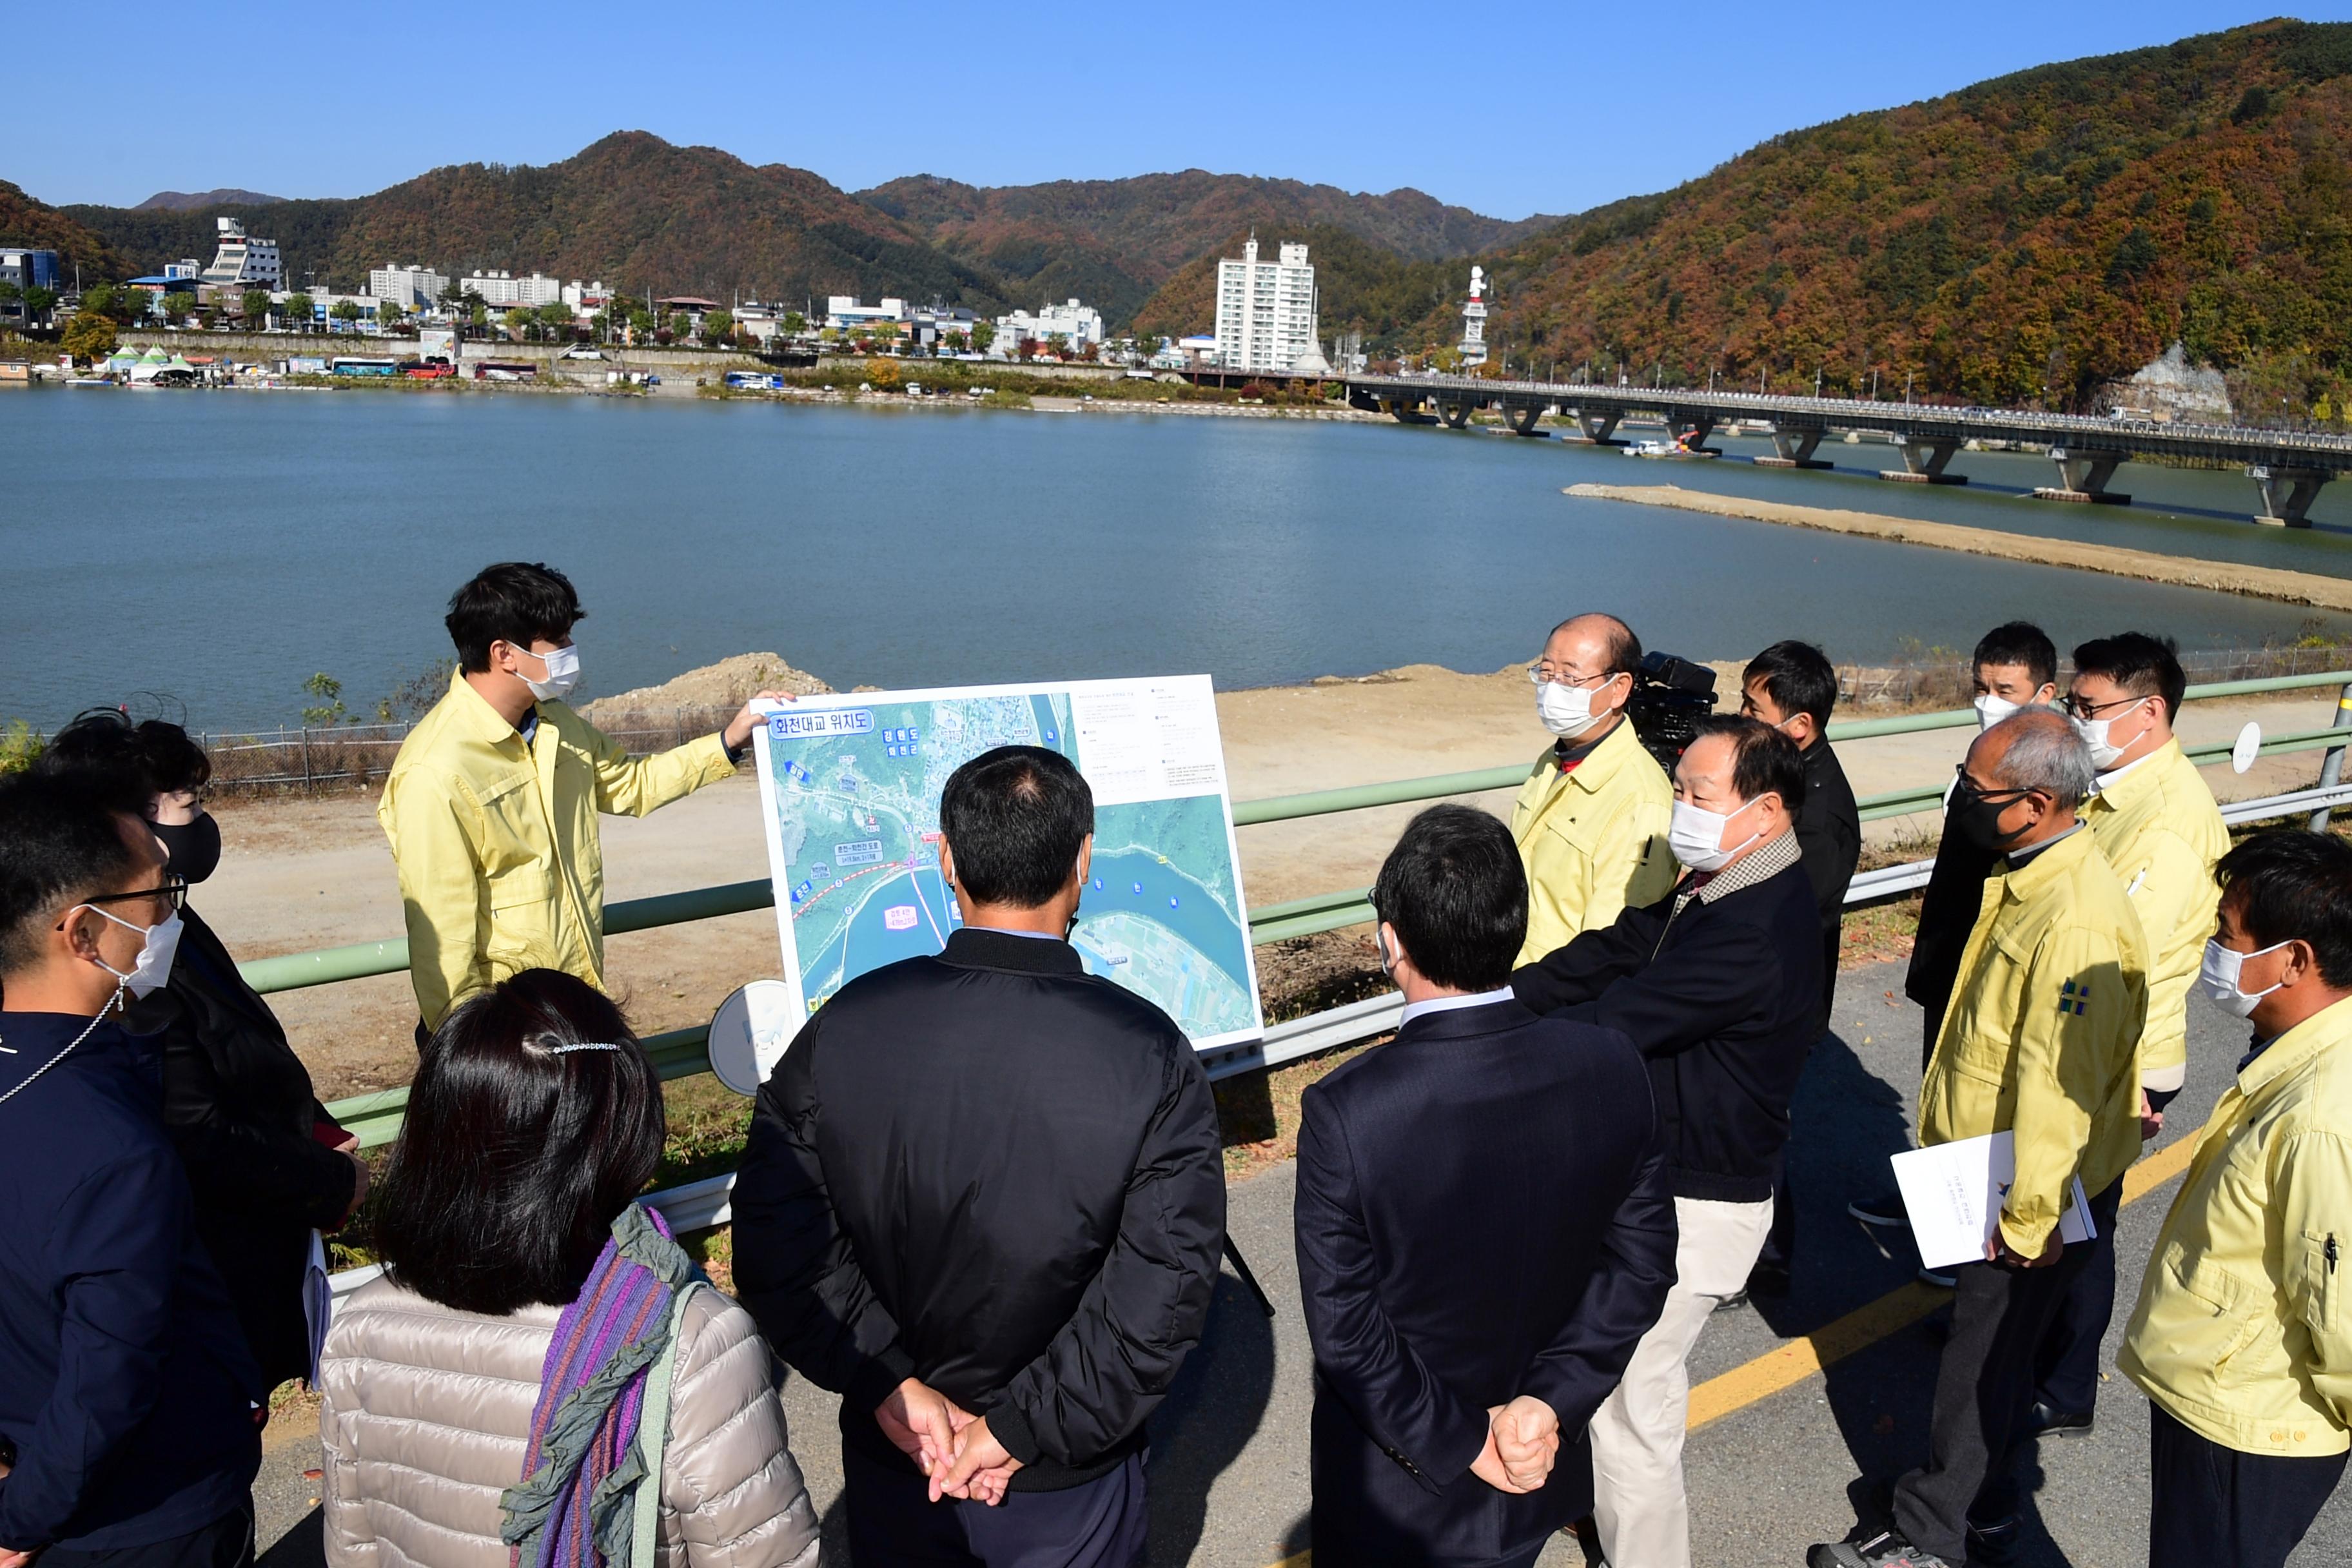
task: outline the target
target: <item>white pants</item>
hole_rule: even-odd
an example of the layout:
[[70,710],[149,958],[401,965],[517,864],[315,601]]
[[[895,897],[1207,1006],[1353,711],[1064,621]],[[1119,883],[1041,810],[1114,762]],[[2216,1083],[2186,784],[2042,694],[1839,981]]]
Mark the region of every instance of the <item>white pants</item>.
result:
[[1610,1568],[1689,1568],[1688,1512],[1682,1465],[1689,1389],[1686,1359],[1719,1300],[1744,1289],[1770,1227],[1773,1205],[1675,1198],[1679,1232],[1675,1276],[1659,1320],[1640,1342],[1619,1386],[1602,1405],[1589,1426],[1595,1494],[1594,1521]]

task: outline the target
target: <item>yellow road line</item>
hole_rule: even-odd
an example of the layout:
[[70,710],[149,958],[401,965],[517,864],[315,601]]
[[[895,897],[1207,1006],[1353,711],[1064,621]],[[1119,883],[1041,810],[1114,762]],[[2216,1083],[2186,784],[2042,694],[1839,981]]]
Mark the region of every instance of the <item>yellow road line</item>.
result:
[[[1806,1379],[1827,1367],[1927,1317],[1951,1300],[1949,1292],[1913,1281],[1811,1332],[1691,1389],[1686,1428],[1694,1431]],[[2189,1163],[2203,1134],[2179,1139],[2135,1164],[2126,1174],[2121,1204],[2132,1204],[2182,1173]],[[1279,1561],[1271,1568],[1311,1568],[1311,1550]]]
[[[1916,1322],[1950,1300],[1949,1293],[1915,1280],[1811,1332],[1691,1389],[1686,1429],[1695,1430],[1801,1382],[1831,1364]],[[2121,1203],[2129,1205],[2186,1170],[2202,1133],[2178,1140],[2136,1164],[2126,1175]]]

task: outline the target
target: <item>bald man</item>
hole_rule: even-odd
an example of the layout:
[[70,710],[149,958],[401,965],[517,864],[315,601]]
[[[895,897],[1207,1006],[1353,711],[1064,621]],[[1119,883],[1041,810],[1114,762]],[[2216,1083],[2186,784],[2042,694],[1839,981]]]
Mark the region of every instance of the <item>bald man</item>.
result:
[[1518,963],[1536,963],[1586,931],[1607,928],[1626,907],[1643,907],[1666,896],[1677,870],[1667,843],[1674,792],[1664,772],[1642,746],[1624,711],[1643,652],[1637,637],[1622,620],[1601,613],[1573,616],[1554,627],[1528,676],[1536,687],[1538,717],[1556,741],[1537,761],[1515,804],[1510,827],[1525,865],[1531,895],[1528,932]]

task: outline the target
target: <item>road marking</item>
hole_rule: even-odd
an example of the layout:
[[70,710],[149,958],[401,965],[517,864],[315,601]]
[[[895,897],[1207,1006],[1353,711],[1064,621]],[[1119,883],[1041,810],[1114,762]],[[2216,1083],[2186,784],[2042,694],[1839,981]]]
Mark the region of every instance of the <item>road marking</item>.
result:
[[[1952,1300],[1948,1292],[1915,1280],[1806,1335],[1690,1390],[1686,1430],[1696,1430],[1803,1381],[1823,1369],[1923,1319]],[[2125,1175],[2121,1205],[2131,1205],[2182,1173],[2190,1162],[2205,1131],[2179,1140],[2136,1163]],[[1282,1559],[1271,1568],[1311,1568],[1312,1551]]]
[[[1691,1389],[1686,1429],[1693,1431],[1807,1379],[1825,1367],[1918,1321],[1951,1300],[1950,1293],[1915,1280],[1808,1334]],[[2126,1174],[2121,1203],[2129,1205],[2185,1171],[2201,1137],[2201,1132],[2178,1140],[2136,1164]]]

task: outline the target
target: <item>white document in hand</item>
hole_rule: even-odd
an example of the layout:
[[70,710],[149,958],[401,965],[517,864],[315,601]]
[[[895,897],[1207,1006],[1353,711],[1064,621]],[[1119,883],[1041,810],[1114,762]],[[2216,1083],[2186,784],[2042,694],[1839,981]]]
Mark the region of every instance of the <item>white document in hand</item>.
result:
[[[1898,1153],[1890,1158],[1924,1267],[1936,1269],[1984,1259],[1986,1244],[1995,1233],[2001,1206],[2014,1176],[2014,1133],[2004,1131]],[[2095,1238],[2083,1188],[2076,1177],[2059,1221],[2059,1237],[2069,1246]]]

